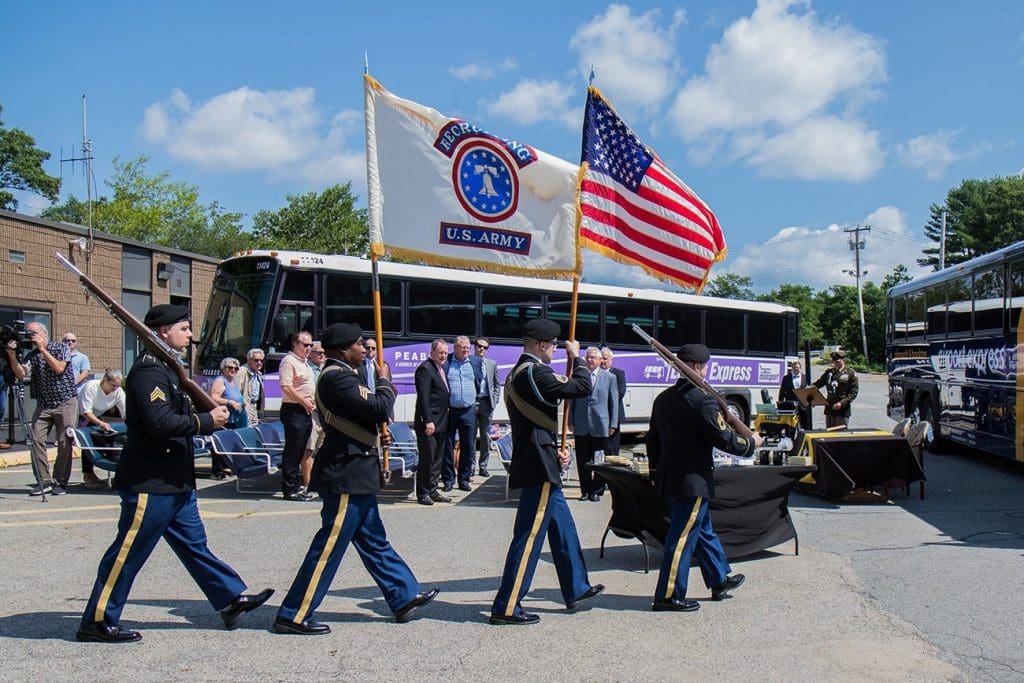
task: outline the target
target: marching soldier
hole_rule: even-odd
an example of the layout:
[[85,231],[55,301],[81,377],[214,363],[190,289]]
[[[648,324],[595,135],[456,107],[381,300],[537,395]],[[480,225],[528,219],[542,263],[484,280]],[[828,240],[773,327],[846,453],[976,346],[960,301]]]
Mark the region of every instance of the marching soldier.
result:
[[396,395],[387,365],[376,369],[375,392],[370,391],[360,372],[364,357],[363,331],[356,325],[338,322],[324,330],[321,341],[327,356],[316,390],[316,402],[325,434],[324,441],[314,460],[310,489],[318,492],[322,501],[322,526],[313,538],[311,545],[273,624],[276,633],[307,635],[329,634],[330,627],[311,618],[324,598],[339,567],[346,548],[352,543],[370,574],[381,589],[399,624],[410,620],[415,610],[433,600],[440,591],[436,588],[424,593],[410,569],[389,543],[378,509],[377,494],[380,489],[380,471],[376,449],[379,444],[378,425],[388,420]]
[[[750,455],[763,441],[756,433],[748,440],[727,428],[718,403],[684,376],[656,398],[646,442],[648,456],[658,494],[669,502],[671,519],[653,605],[654,611],[696,611],[700,606],[698,602],[686,598],[689,569],[692,556],[696,554],[705,584],[712,592],[712,600],[720,600],[744,582],[743,574],[729,576],[730,568],[720,541],[713,529],[708,509],[708,500],[714,496],[713,447],[738,455]],[[686,344],[679,350],[677,357],[703,376],[710,358],[708,348],[700,344]]]
[[591,392],[590,373],[578,357],[579,343],[572,341],[566,342],[566,351],[574,366],[571,378],[558,375],[549,367],[560,331],[558,324],[548,320],[530,320],[523,328],[524,351],[506,380],[506,401],[512,429],[513,451],[509,486],[521,490],[512,541],[506,559],[501,585],[492,605],[490,623],[497,625],[531,624],[539,621],[539,616],[522,610],[521,601],[529,590],[546,534],[548,538],[563,597],[570,612],[602,592],[605,587],[600,584],[590,585],[577,530],[561,489],[560,469],[569,463],[568,451],[556,451],[557,408],[559,399],[586,398]]
[[[100,562],[97,577],[76,637],[80,641],[105,642],[129,642],[141,640],[141,633],[119,627],[119,620],[132,583],[161,537],[165,539],[214,607],[218,610],[228,630],[236,627],[242,614],[258,608],[274,593],[271,588],[254,595],[243,595],[246,585],[235,571],[208,550],[206,533],[197,506],[192,434],[209,434],[226,422],[229,410],[221,405],[208,413],[196,413],[187,395],[179,388],[176,373],[147,352],[133,365],[126,382],[126,406],[127,444],[122,451],[113,483],[122,501],[117,537]],[[184,352],[192,336],[188,307],[164,304],[152,307],[143,320],[175,351]]]
[[859,391],[858,379],[854,370],[846,365],[846,353],[842,351],[833,351],[830,356],[834,366],[825,371],[813,385],[819,388],[826,387],[826,396],[827,404],[824,409],[826,420],[826,428],[847,426],[851,413],[851,402],[857,398]]

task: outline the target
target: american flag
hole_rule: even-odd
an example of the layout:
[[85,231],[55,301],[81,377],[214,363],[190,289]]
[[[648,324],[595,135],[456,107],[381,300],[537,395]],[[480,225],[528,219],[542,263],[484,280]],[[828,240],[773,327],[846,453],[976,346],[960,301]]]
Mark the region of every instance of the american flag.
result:
[[620,262],[637,265],[655,277],[700,291],[706,282],[712,264],[726,257],[726,244],[718,221],[708,206],[657,157],[619,117],[597,89],[589,87],[583,133],[582,160],[587,166],[580,183],[580,235],[584,246]]

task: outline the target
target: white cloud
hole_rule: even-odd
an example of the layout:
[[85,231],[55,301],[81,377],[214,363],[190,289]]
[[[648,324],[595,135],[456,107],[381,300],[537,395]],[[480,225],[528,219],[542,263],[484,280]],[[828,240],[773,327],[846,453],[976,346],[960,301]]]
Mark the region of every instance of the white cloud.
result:
[[612,3],[603,15],[599,15],[577,30],[570,41],[570,47],[578,54],[580,74],[587,78],[593,66],[597,76],[596,82],[602,89],[614,94],[615,99],[645,108],[655,107],[671,92],[679,67],[673,45],[677,29],[686,21],[685,11],[677,10],[666,26],[661,25],[661,14],[654,9],[634,17],[629,6]]
[[858,121],[847,121],[826,117],[805,121],[773,137],[765,139],[748,157],[749,163],[761,169],[765,175],[814,180],[823,179],[860,182],[874,175],[883,165],[884,155],[879,143],[879,134]]
[[500,74],[516,69],[518,65],[515,59],[509,57],[499,62],[495,62],[483,60],[470,62],[461,66],[449,68],[449,72],[457,79],[464,82],[475,80],[491,80]]
[[519,123],[529,124],[547,121],[559,122],[570,128],[578,128],[582,119],[582,109],[569,106],[574,94],[572,87],[556,81],[538,81],[524,78],[509,91],[502,94],[495,100],[485,105],[489,113],[506,117]]
[[727,272],[752,277],[755,291],[761,292],[773,289],[782,283],[807,284],[819,291],[835,284],[852,285],[856,280],[844,271],[854,271],[854,253],[848,245],[853,236],[843,230],[857,224],[873,227],[870,232],[860,234],[865,245],[860,254],[862,271],[867,270],[866,280],[879,284],[899,264],[906,265],[912,278],[929,272],[916,264],[916,259],[922,256],[923,238],[909,230],[904,212],[896,206],[882,206],[861,220],[842,224],[834,223],[824,227],[790,226],[781,229],[764,242],[746,244],[730,255],[726,262],[712,270],[712,277]]
[[932,134],[917,136],[897,146],[896,151],[903,165],[911,169],[923,171],[926,177],[933,180],[937,180],[941,178],[951,164],[961,158],[953,149],[953,143],[956,133],[949,131],[940,130]]
[[[670,114],[684,140],[697,145],[692,154],[698,161],[707,161],[722,149],[733,158],[744,159],[776,177],[864,179],[881,168],[879,157],[872,163],[863,156],[876,150],[879,136],[855,116],[863,104],[876,97],[886,78],[884,48],[878,40],[838,21],[820,19],[805,2],[794,0],[761,0],[752,14],[731,24],[710,51],[703,74],[691,78],[675,98]],[[853,173],[838,173],[832,155],[837,148],[859,169]],[[808,146],[802,150],[781,150],[783,144]]]
[[166,101],[151,104],[145,111],[142,128],[146,142],[162,145],[171,156],[191,162],[205,168],[240,171],[268,171],[275,175],[299,177],[325,185],[352,180],[358,186],[366,185],[362,151],[351,151],[346,144],[358,130],[361,113],[348,110],[337,115],[325,126],[315,102],[315,90],[311,88],[263,91],[242,87],[215,96],[204,102],[193,103],[183,91],[175,88]]

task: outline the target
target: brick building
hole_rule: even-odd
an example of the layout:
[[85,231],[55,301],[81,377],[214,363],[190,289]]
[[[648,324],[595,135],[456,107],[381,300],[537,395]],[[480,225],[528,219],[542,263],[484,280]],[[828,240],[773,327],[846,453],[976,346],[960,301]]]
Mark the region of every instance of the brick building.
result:
[[77,335],[80,349],[89,356],[93,373],[102,373],[104,368],[120,368],[127,372],[141,348],[133,334],[127,330],[81,287],[76,278],[56,261],[53,253],[60,252],[124,307],[141,320],[150,306],[162,303],[186,304],[192,309],[194,330],[200,331],[218,260],[210,257],[154,245],[95,231],[90,245],[88,229],[78,225],[50,221],[0,209],[0,325],[14,320],[39,321],[47,326],[53,339],[59,340],[69,330]]

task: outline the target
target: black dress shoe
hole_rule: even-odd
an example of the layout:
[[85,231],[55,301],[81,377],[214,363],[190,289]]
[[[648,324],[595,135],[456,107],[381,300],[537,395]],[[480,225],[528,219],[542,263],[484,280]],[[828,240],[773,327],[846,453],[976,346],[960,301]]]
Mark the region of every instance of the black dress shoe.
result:
[[537,614],[529,613],[524,611],[511,616],[490,614],[489,623],[493,625],[523,625],[536,623],[541,619]]
[[266,602],[274,593],[274,589],[265,589],[259,593],[250,595],[243,594],[238,596],[227,608],[221,610],[220,614],[226,628],[229,630],[236,628],[240,619],[242,614],[254,610]]
[[142,639],[142,635],[136,631],[123,629],[118,625],[108,625],[102,622],[93,622],[80,627],[76,634],[76,640],[83,642],[94,642],[117,643],[135,642]]
[[580,605],[580,603],[595,597],[603,592],[606,587],[602,584],[595,584],[589,588],[586,592],[574,600],[569,602],[566,606],[567,610],[576,610]]
[[478,474],[478,476],[482,477],[483,478],[487,478],[490,476],[488,471],[484,470],[480,470]]
[[272,629],[275,633],[303,635],[322,635],[330,633],[331,629],[327,625],[308,619],[300,623],[285,619],[281,617],[277,617],[273,624]]
[[452,498],[443,495],[435,490],[431,493],[429,497],[433,502],[444,503],[448,503],[452,502]]
[[696,611],[700,608],[700,604],[696,600],[671,598],[669,599],[660,599],[655,601],[652,606],[653,611],[659,612],[662,611],[668,611],[689,612]]
[[587,493],[581,493],[581,494],[578,500],[582,502],[584,501],[588,501],[589,499],[589,494]]
[[469,482],[462,482],[458,484],[458,486],[459,490],[466,491],[470,491],[472,490],[471,486]]
[[411,601],[396,612],[395,615],[397,623],[405,623],[411,620],[414,612],[420,607],[430,602],[439,594],[439,588],[434,588],[427,592],[421,592]]
[[298,491],[296,492],[288,493],[284,494],[284,500],[291,501],[308,502],[314,500],[315,496],[305,492]]
[[746,577],[742,574],[737,574],[732,576],[727,576],[724,582],[719,586],[712,589],[712,600],[719,601],[724,599],[730,591],[735,589],[742,585]]
[[589,501],[594,502],[599,502],[601,499],[601,494],[597,493],[593,493],[589,494]]
[[445,492],[449,492],[453,490],[453,485],[449,483],[445,483],[444,485],[443,483],[442,490]]
[[426,495],[427,496],[418,496],[418,500],[419,504],[429,506],[434,504],[434,502],[430,496]]

